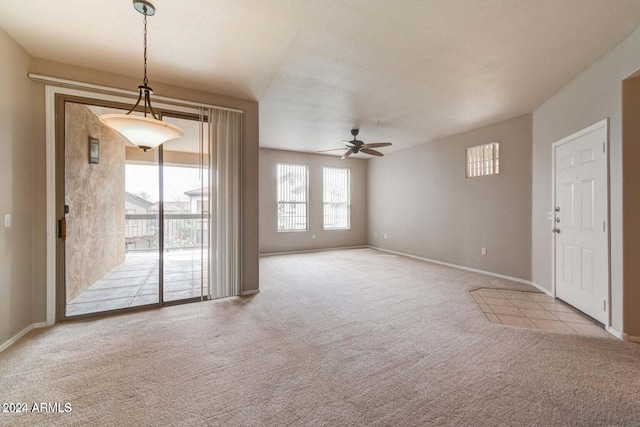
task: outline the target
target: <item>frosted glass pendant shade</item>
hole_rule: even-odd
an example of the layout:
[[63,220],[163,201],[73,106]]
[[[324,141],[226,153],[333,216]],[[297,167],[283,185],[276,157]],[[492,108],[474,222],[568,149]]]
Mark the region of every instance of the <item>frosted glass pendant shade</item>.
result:
[[184,131],[179,127],[172,124],[148,117],[137,116],[121,114],[107,114],[99,116],[99,120],[104,124],[120,133],[132,143],[144,151],[156,148],[163,143],[172,139],[178,138],[184,135]]

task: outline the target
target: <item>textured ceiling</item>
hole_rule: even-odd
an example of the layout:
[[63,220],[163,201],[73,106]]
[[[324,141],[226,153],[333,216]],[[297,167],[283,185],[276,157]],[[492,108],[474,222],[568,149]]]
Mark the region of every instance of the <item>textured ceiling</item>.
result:
[[[151,84],[155,81],[260,101],[260,146],[301,151],[312,151],[340,147],[339,139],[348,139],[353,126],[361,127],[360,139],[366,142],[390,141],[395,144],[381,151],[390,152],[530,112],[640,26],[640,0],[283,0],[153,0],[159,12],[149,19],[149,76]],[[130,0],[0,0],[0,25],[33,56],[130,76],[142,76],[142,18],[133,8]]]

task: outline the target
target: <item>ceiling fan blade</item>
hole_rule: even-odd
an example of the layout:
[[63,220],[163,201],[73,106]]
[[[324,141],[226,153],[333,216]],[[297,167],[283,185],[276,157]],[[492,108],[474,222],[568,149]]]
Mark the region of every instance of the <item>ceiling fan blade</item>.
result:
[[341,158],[341,160],[343,160],[350,156],[354,152],[351,150],[347,151]]
[[384,154],[379,152],[378,151],[367,148],[364,148],[360,149],[361,152],[375,156],[381,157],[385,155]]
[[363,148],[373,148],[384,147],[392,145],[392,143],[388,142],[382,142],[380,143],[368,143],[363,146]]
[[320,153],[323,152],[336,151],[340,150],[344,150],[347,148],[335,148],[337,149],[321,150],[316,152]]
[[355,146],[355,143],[354,145],[353,141],[342,140],[342,142],[350,146]]

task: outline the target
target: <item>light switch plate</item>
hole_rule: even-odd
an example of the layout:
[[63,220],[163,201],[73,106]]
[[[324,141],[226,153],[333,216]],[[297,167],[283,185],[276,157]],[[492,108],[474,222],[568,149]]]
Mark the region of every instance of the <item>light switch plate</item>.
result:
[[4,217],[4,227],[6,228],[10,228],[11,226],[11,215],[9,214],[5,214]]

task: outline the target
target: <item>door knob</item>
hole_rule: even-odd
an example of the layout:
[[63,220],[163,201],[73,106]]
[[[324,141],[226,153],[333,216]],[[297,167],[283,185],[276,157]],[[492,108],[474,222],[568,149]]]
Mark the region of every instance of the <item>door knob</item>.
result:
[[552,231],[554,233],[555,233],[559,234],[561,231],[561,230],[557,228],[553,228]]
[[560,212],[560,207],[556,207],[555,210],[555,212]]

